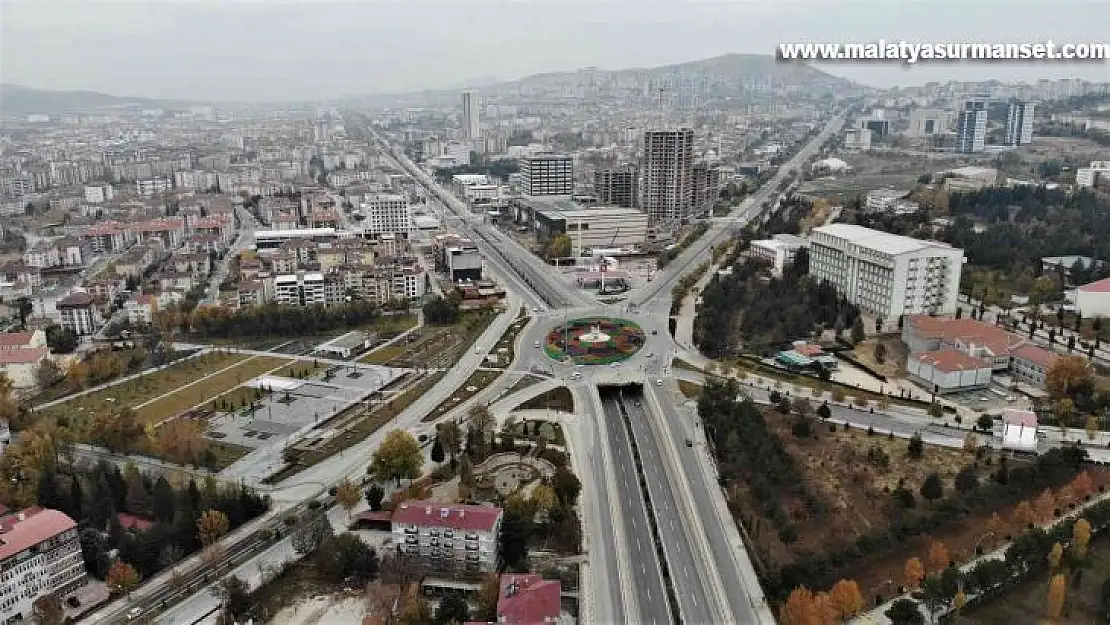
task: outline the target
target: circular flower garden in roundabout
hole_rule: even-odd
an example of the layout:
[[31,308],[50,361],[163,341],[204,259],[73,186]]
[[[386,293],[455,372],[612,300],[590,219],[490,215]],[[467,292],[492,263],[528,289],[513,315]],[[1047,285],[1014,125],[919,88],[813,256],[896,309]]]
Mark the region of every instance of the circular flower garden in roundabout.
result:
[[544,349],[548,357],[560,361],[570,361],[575,364],[590,365],[604,365],[627,359],[641,349],[645,341],[645,333],[638,324],[625,319],[601,317],[590,317],[567,320],[566,325],[560,324],[552,329],[545,338]]

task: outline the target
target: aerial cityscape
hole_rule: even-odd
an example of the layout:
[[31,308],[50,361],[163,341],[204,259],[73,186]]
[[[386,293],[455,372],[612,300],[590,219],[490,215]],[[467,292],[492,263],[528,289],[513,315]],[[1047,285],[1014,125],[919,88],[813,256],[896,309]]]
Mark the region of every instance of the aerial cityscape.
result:
[[889,3],[769,3],[600,4],[590,20],[575,2],[249,3],[97,3],[3,0],[0,171],[0,623],[361,625],[476,624],[997,625],[1110,623],[1110,177],[1110,5],[1069,0],[1070,13],[1040,4],[968,32],[944,23],[1000,10],[985,0],[906,4],[907,40],[887,42]]

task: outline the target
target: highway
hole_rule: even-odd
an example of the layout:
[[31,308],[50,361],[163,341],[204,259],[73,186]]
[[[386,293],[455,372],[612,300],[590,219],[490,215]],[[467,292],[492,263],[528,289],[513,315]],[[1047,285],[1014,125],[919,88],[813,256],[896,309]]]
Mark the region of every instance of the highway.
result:
[[[632,622],[662,625],[674,622],[648,517],[647,508],[636,467],[631,442],[623,420],[621,402],[615,397],[602,397],[603,412],[601,416],[604,426],[607,443],[612,455],[612,469],[616,479],[616,489],[619,494],[619,522],[626,541],[625,557],[628,559],[631,581],[634,586],[638,619]],[[645,462],[645,472],[649,483],[663,480],[656,467]],[[659,531],[671,533],[673,526],[667,525]]]

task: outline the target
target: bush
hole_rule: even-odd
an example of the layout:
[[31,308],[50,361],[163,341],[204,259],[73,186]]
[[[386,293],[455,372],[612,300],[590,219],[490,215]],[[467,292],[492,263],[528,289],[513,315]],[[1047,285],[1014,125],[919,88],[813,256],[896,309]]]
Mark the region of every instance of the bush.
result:
[[814,433],[812,425],[809,419],[801,418],[792,423],[791,431],[794,436],[801,439],[812,437]]

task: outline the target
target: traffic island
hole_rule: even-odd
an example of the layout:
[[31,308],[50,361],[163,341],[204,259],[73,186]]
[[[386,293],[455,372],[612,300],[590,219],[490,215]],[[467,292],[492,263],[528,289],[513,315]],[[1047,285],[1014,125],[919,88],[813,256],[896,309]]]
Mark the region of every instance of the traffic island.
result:
[[545,354],[553,360],[582,365],[604,365],[626,360],[641,349],[646,339],[643,329],[636,323],[626,319],[602,317],[589,317],[568,320],[549,331],[545,339],[544,348]]

